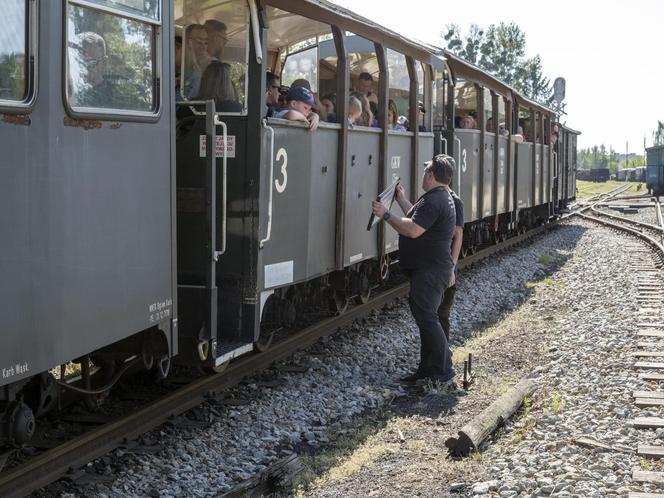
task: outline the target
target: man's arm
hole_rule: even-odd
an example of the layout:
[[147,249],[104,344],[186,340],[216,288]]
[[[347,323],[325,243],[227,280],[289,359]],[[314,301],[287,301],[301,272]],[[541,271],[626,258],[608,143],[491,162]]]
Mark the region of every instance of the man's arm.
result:
[[[420,237],[426,230],[408,218],[403,218],[392,214],[386,222],[391,226],[401,235],[414,239]],[[372,203],[372,210],[375,215],[382,218],[387,211],[387,209],[380,202],[374,201]]]
[[402,210],[404,214],[408,213],[412,207],[412,203],[406,199],[405,195],[405,191],[402,185],[398,184],[396,188],[396,193],[395,198],[398,204]]
[[456,225],[455,229],[451,251],[452,259],[455,267],[457,264],[463,240],[463,227]]

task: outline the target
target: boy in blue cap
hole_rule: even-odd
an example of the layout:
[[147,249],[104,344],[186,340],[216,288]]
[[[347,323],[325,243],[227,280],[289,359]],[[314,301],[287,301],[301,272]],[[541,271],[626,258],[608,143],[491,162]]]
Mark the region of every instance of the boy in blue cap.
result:
[[318,115],[311,110],[315,105],[315,100],[311,91],[303,87],[291,87],[286,98],[287,104],[285,109],[277,112],[274,116],[276,118],[286,119],[296,121],[303,121],[308,123],[310,131],[314,130],[318,127],[319,119]]

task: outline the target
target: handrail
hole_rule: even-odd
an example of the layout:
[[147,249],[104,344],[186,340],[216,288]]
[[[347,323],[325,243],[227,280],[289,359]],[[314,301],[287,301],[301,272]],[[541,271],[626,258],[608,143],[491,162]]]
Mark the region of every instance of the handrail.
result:
[[263,127],[270,132],[271,137],[270,146],[270,179],[269,184],[268,207],[268,216],[266,237],[260,241],[259,248],[262,249],[265,243],[269,241],[271,237],[272,220],[274,177],[274,129],[267,124],[267,120],[263,119],[262,123]]
[[458,170],[457,179],[457,195],[462,195],[460,194],[461,186],[461,142],[459,138],[455,135],[454,137],[455,143],[459,144],[458,145],[457,150],[458,155],[457,166]]
[[215,114],[214,123],[217,126],[221,126],[223,131],[222,138],[222,149],[223,153],[222,158],[222,215],[221,226],[222,234],[221,247],[219,251],[215,250],[213,254],[214,261],[218,261],[219,257],[226,252],[227,240],[227,135],[227,127],[226,123],[220,120],[218,114]]
[[259,28],[257,9],[255,0],[248,0],[248,4],[250,9],[250,13],[255,52],[256,56],[256,60],[259,65],[263,64],[262,63],[262,46]]
[[447,155],[448,153],[448,143],[446,138],[442,136],[442,133],[440,133],[441,137],[441,142],[445,143],[444,144],[444,154]]

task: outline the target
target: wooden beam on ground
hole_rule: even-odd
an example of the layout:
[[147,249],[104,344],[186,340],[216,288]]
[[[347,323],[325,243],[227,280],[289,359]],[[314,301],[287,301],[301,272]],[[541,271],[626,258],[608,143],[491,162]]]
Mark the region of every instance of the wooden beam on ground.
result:
[[664,472],[643,471],[639,469],[633,469],[632,479],[636,482],[657,483],[664,483]]
[[637,452],[639,456],[651,458],[664,458],[664,446],[658,446],[638,445]]
[[642,337],[655,337],[664,338],[664,330],[641,330],[637,332],[637,336]]
[[664,406],[664,399],[640,398],[635,399],[635,405],[639,408],[643,408],[659,406]]
[[512,415],[523,403],[524,398],[531,396],[537,387],[532,379],[524,378],[467,424],[463,426],[458,433],[458,438],[450,437],[445,443],[451,455],[456,456],[466,456],[478,449],[480,444],[500,425]]
[[264,470],[248,480],[242,482],[233,489],[219,497],[222,498],[257,497],[270,494],[289,485],[293,478],[303,469],[303,465],[298,455],[294,453],[279,460]]
[[636,362],[634,365],[635,368],[649,369],[656,370],[660,370],[664,369],[664,363],[656,362]]
[[628,493],[628,498],[664,498],[664,494],[658,493],[631,492]]
[[635,428],[664,428],[664,418],[656,417],[640,417],[632,420],[632,426]]
[[639,378],[643,380],[656,381],[664,381],[664,374],[652,373],[641,373],[640,375],[639,373]]
[[664,391],[634,391],[632,395],[634,398],[655,399],[664,399]]

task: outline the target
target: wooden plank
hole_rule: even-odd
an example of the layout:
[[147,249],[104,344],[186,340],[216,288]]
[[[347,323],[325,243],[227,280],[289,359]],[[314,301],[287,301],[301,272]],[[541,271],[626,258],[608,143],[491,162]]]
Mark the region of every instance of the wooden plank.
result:
[[664,363],[652,362],[636,362],[634,365],[635,368],[649,369],[658,370],[664,369]]
[[664,330],[641,330],[637,332],[637,336],[644,337],[655,337],[664,338]]
[[664,418],[658,417],[640,417],[632,420],[632,426],[635,428],[664,428]]
[[640,328],[653,328],[664,329],[664,324],[660,322],[642,322],[635,324]]
[[664,406],[664,399],[657,399],[637,398],[635,401],[635,405],[639,408],[643,408],[659,406]]
[[664,494],[658,493],[654,493],[634,492],[630,491],[628,494],[628,498],[664,498]]
[[638,445],[637,454],[640,456],[651,458],[664,458],[664,446],[656,446],[642,445]]
[[633,470],[632,478],[635,482],[658,483],[664,483],[664,472],[645,471],[638,469]]
[[659,347],[664,347],[664,342],[637,342],[637,347],[640,348],[650,350],[655,350]]
[[638,351],[634,352],[630,352],[630,356],[636,357],[640,357],[659,358],[664,357],[664,351]]
[[654,381],[664,381],[664,374],[652,373],[641,373],[640,375],[639,373],[639,378],[643,380]]
[[664,391],[634,391],[632,395],[634,398],[655,399],[664,399]]

